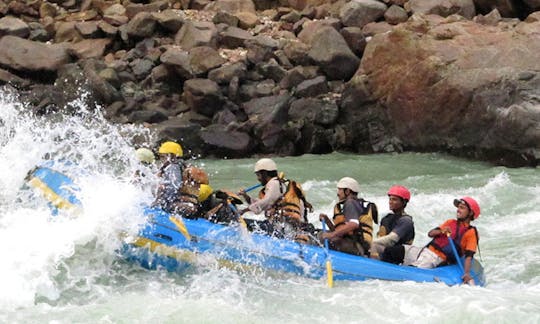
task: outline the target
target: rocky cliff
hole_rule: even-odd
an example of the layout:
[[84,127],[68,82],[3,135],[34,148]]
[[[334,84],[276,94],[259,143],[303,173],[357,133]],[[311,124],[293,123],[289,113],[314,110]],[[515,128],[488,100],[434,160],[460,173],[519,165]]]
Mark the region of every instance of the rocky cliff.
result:
[[100,106],[111,121],[117,123],[142,123],[156,132],[158,138],[178,140],[195,155],[241,157],[256,154],[294,155],[308,153],[326,153],[336,150],[359,152],[442,151],[511,166],[536,165],[540,159],[540,19],[540,1],[530,0],[483,1],[479,0],[336,0],[169,0],[149,1],[60,0],[44,1],[0,0],[0,83],[13,88],[37,115],[59,110],[69,113],[76,109],[70,102],[81,97],[92,107]]

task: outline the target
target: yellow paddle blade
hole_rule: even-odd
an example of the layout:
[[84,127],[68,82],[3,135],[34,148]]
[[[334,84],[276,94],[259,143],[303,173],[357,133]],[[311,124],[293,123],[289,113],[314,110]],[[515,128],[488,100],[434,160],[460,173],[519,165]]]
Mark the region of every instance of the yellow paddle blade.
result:
[[169,218],[171,222],[172,222],[176,225],[178,229],[184,236],[188,241],[191,241],[191,237],[184,223],[181,219],[182,218],[177,218],[173,216],[170,216]]
[[331,262],[330,260],[327,260],[326,265],[327,275],[327,279],[328,287],[331,288],[333,287],[333,274]]

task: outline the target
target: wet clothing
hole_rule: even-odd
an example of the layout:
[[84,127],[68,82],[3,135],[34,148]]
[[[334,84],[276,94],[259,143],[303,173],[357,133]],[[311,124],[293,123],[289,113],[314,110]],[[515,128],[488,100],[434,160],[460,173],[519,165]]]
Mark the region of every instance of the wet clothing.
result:
[[158,187],[156,202],[163,209],[168,212],[172,210],[174,202],[177,200],[179,191],[181,190],[183,183],[182,177],[183,169],[183,164],[179,163],[167,163],[161,168],[160,177],[161,175],[161,180]]

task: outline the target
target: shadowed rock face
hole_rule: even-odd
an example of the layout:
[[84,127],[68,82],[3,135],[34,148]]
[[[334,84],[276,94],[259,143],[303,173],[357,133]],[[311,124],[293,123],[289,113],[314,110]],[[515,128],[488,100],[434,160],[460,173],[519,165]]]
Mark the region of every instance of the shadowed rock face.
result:
[[338,150],[356,152],[444,151],[513,166],[536,165],[540,156],[539,124],[540,72],[540,10],[540,0],[287,0],[260,0],[102,1],[0,0],[0,84],[9,83],[35,113],[44,114],[54,110],[71,111],[68,103],[85,91],[88,107],[102,107],[110,121],[120,123],[144,123],[155,133],[157,141],[168,139],[180,141],[198,155],[243,157],[255,154],[281,154],[327,153]]
[[376,36],[369,42],[356,77],[367,77],[371,94],[391,121],[389,127],[407,148],[421,150],[440,148],[468,155],[497,155],[501,163],[510,152],[522,154],[523,162],[514,161],[504,164],[522,164],[539,159],[540,127],[540,62],[537,58],[540,50],[540,23],[519,23],[515,29],[509,29],[490,27],[463,20],[455,21],[426,16],[417,18],[399,26],[390,33]]

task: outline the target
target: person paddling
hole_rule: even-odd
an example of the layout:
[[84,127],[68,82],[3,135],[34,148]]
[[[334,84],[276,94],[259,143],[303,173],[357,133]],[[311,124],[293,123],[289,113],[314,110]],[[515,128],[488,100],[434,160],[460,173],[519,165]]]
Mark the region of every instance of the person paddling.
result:
[[334,208],[333,222],[326,214],[320,214],[319,218],[327,224],[329,228],[328,232],[321,233],[320,240],[328,239],[330,244],[331,249],[355,255],[367,255],[372,241],[372,232],[374,220],[377,223],[377,216],[376,205],[357,197],[361,187],[355,179],[348,177],[344,177],[337,182],[337,194],[339,201]]
[[265,213],[266,220],[262,222],[247,221],[252,230],[258,228],[271,235],[295,239],[297,235],[307,221],[306,216],[306,208],[311,206],[305,199],[304,194],[299,184],[295,181],[284,179],[278,176],[277,166],[275,162],[268,158],[264,158],[257,161],[254,167],[254,171],[259,182],[264,186],[260,191],[258,199],[253,199],[247,194],[245,190],[241,190],[237,193],[245,199],[249,206],[241,211],[242,214],[250,211],[256,214]]
[[473,257],[477,249],[479,237],[476,227],[472,226],[471,222],[479,217],[480,213],[480,207],[476,200],[470,197],[464,197],[454,200],[453,204],[457,208],[456,215],[456,219],[449,219],[439,226],[429,231],[428,236],[434,239],[424,248],[420,249],[417,247],[412,246],[405,251],[405,264],[415,266],[421,268],[433,268],[444,263],[452,264],[457,262],[452,249],[452,242],[453,242],[460,257],[465,257],[465,261],[463,269],[464,272],[462,278],[465,283],[471,282],[472,278],[470,273]]

